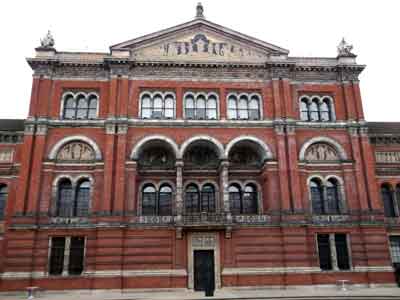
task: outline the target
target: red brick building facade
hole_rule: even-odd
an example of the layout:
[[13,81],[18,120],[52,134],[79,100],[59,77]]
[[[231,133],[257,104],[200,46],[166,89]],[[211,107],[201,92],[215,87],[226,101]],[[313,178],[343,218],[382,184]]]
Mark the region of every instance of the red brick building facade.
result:
[[110,47],[110,53],[56,52],[53,38],[48,35],[28,62],[34,71],[29,115],[26,120],[0,120],[0,290],[15,290],[34,285],[47,289],[194,288],[216,287],[313,285],[334,284],[342,278],[354,284],[395,284],[394,264],[400,261],[399,221],[400,185],[400,124],[365,122],[358,78],[365,66],[358,64],[350,46],[343,41],[338,47],[338,57],[289,57],[289,51],[210,22],[203,17],[202,7],[198,5],[196,18],[186,23]]

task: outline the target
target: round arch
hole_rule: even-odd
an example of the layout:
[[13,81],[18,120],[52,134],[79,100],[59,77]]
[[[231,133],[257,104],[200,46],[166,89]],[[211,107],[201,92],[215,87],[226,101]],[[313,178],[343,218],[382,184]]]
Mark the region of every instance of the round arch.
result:
[[334,147],[338,154],[340,159],[343,160],[348,160],[346,152],[339,142],[333,139],[328,137],[314,137],[305,142],[302,146],[299,153],[299,158],[300,162],[305,160],[305,155],[307,150],[312,144],[319,143],[326,143]]
[[256,137],[247,135],[243,135],[235,138],[228,143],[225,149],[225,157],[228,158],[231,150],[236,144],[242,141],[248,141],[253,142],[260,146],[264,153],[264,159],[269,160],[273,158],[272,152],[271,151],[268,145],[260,139]]
[[181,146],[179,158],[182,158],[185,152],[189,145],[197,141],[207,141],[212,143],[216,148],[218,156],[221,160],[226,158],[223,145],[216,139],[210,136],[200,135],[199,136],[195,136],[186,140]]
[[143,138],[138,142],[136,144],[132,150],[130,156],[131,159],[136,160],[139,158],[139,154],[142,147],[147,143],[151,141],[160,141],[164,142],[170,146],[173,151],[175,155],[175,158],[179,158],[180,153],[179,150],[178,146],[175,142],[175,141],[170,138],[166,136],[160,135],[151,135]]
[[69,136],[62,139],[57,142],[52,148],[49,154],[48,158],[52,160],[56,158],[57,154],[62,147],[66,144],[73,141],[81,141],[86,143],[90,145],[95,153],[95,158],[96,160],[100,160],[102,159],[102,155],[99,147],[96,142],[86,136],[80,135],[76,135],[72,136]]

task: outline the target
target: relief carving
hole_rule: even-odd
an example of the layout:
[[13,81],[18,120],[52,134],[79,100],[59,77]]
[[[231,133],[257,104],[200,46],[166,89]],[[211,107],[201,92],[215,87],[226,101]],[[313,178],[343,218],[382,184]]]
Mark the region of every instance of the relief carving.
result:
[[305,155],[305,159],[308,161],[338,161],[339,159],[338,155],[335,149],[331,146],[327,144],[323,143],[318,143],[311,145],[307,150],[307,151]]
[[379,163],[400,163],[400,152],[375,152],[376,162]]
[[193,235],[192,240],[192,247],[195,248],[212,248],[216,246],[216,239],[215,235]]
[[12,162],[13,158],[13,150],[11,149],[1,149],[0,152],[0,163],[8,163]]
[[72,142],[62,147],[62,149],[58,152],[57,156],[57,160],[60,161],[90,161],[95,159],[95,154],[93,150],[90,146],[85,143],[81,142]]

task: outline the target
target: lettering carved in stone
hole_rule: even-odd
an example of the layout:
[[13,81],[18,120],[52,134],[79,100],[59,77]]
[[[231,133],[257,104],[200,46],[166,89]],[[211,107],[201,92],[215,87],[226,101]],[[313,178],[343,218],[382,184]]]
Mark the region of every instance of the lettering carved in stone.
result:
[[90,146],[85,143],[81,142],[73,142],[66,145],[58,152],[57,156],[57,160],[62,161],[87,161],[94,160],[95,158],[95,154],[93,150]]
[[400,152],[377,152],[375,154],[377,164],[378,163],[400,163]]
[[11,149],[1,149],[0,152],[0,163],[7,163],[12,162],[13,158],[13,150]]
[[216,237],[213,235],[194,235],[192,238],[192,247],[195,248],[203,248],[214,247],[216,244]]
[[307,150],[307,151],[305,155],[305,159],[308,161],[335,161],[339,160],[338,154],[337,153],[335,149],[331,146],[327,144],[323,143],[318,143],[311,145]]

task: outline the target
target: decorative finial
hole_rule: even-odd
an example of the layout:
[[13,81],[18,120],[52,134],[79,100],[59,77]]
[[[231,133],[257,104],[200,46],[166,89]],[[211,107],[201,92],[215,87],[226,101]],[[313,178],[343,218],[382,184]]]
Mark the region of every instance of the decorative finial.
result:
[[53,48],[55,44],[54,38],[53,37],[50,31],[49,29],[46,35],[43,39],[40,40],[41,46],[41,48]]
[[202,5],[201,2],[199,2],[196,7],[196,18],[204,18],[204,13],[203,15],[204,10]]
[[353,45],[347,43],[343,37],[342,39],[338,46],[337,45],[338,56],[341,57],[354,57],[356,56],[353,52],[352,54]]

